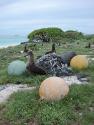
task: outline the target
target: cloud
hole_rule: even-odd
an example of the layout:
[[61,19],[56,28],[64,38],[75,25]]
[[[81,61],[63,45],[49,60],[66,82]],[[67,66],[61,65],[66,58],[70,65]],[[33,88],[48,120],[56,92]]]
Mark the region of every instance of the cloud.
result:
[[38,11],[36,12],[40,11],[44,11],[48,9],[48,10],[51,9],[56,8],[57,4],[55,3],[50,2],[50,3],[46,1],[45,3],[43,0],[42,0],[38,2],[35,0],[33,0],[29,1],[31,0],[26,1],[22,0],[24,1],[15,2],[17,3],[12,3],[7,5],[0,9],[4,10],[3,11],[3,14],[7,14],[12,15],[12,14],[19,15],[28,13],[32,13]]
[[[22,15],[30,13],[32,13],[44,11],[44,12],[47,11],[52,11],[57,10],[64,11],[72,10],[76,9],[74,10],[81,9],[89,9],[94,7],[93,3],[92,5],[93,0],[81,0],[83,1],[79,0],[79,1],[74,0],[70,0],[70,3],[69,0],[18,0],[20,1],[16,0],[16,2],[12,2],[12,0],[4,0],[6,1],[6,3],[4,7],[2,8],[1,6],[0,10],[3,12],[3,16],[6,15],[11,15],[9,16],[16,15],[14,16]],[[10,4],[8,3],[7,2],[7,1],[10,1]]]
[[[94,4],[93,0],[53,0],[13,0],[2,0],[4,1],[0,1],[0,12],[2,12],[0,15],[0,33],[2,33],[2,31],[6,33],[10,30],[9,32],[14,33],[15,35],[15,33],[20,31],[20,33],[26,32],[32,30],[36,28],[42,27],[53,26],[58,26],[65,29],[72,28],[82,30],[82,32],[87,32],[86,27],[88,28],[88,31],[93,32],[94,32],[94,30],[90,27],[93,27],[94,26],[93,21],[94,23]],[[22,30],[24,29],[25,31]]]

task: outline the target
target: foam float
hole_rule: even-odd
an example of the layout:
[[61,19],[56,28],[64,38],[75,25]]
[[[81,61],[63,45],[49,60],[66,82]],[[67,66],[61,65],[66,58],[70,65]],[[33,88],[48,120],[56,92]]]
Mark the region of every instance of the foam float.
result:
[[87,60],[86,56],[82,55],[78,55],[76,56],[71,59],[70,65],[72,68],[79,69],[79,70],[84,69],[88,67],[88,58]]
[[11,62],[8,67],[8,74],[11,75],[19,75],[23,74],[26,70],[26,64],[22,61],[18,60],[14,60],[16,61]]
[[53,101],[59,100],[64,98],[68,93],[69,91],[69,87],[62,78],[58,77],[50,77],[46,79],[41,83],[39,90],[39,94],[41,99],[44,99],[50,101],[50,100]]

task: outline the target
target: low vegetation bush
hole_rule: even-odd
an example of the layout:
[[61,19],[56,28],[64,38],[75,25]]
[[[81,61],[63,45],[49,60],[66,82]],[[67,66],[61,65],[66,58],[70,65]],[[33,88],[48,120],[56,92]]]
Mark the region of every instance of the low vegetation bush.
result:
[[34,40],[34,39],[38,39],[44,42],[55,41],[56,41],[62,37],[63,37],[64,33],[65,32],[58,28],[43,28],[41,29],[36,30],[32,32],[28,35],[28,37],[30,42]]
[[[44,42],[60,42],[64,40],[62,39],[66,39],[66,41],[73,42],[76,40],[84,39],[85,37],[85,35],[81,32],[70,30],[69,30],[65,32],[61,29],[60,28],[56,28],[52,27],[54,28],[44,28],[32,31],[28,36],[30,42],[41,42],[39,41]],[[87,38],[88,40],[88,37]]]
[[68,31],[67,31],[64,33],[64,37],[67,38],[76,40],[84,38],[84,37],[83,33],[77,31],[70,30]]

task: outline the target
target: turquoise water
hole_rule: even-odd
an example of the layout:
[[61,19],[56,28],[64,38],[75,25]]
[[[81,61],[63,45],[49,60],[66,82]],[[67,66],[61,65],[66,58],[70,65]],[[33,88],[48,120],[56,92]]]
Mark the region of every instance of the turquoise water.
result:
[[18,45],[22,42],[24,42],[28,41],[27,37],[25,36],[0,36],[0,48],[5,47],[11,46]]

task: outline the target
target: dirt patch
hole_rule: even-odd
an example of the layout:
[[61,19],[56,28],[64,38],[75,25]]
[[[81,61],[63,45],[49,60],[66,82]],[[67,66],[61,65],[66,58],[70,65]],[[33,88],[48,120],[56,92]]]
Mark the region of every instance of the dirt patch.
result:
[[11,124],[10,123],[10,122],[0,119],[0,125],[13,125]]
[[37,121],[38,120],[33,119],[35,120],[28,121],[27,125],[39,125]]

